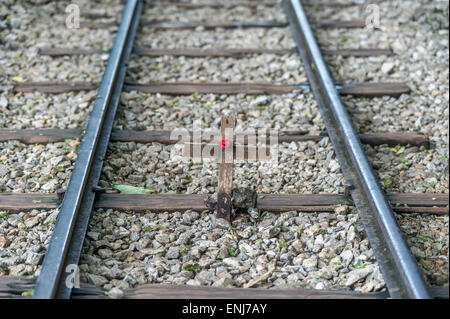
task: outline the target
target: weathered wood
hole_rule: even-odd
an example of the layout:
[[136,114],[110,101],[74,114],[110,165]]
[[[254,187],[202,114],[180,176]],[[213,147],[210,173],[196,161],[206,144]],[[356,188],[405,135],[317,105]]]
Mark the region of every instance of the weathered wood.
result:
[[393,51],[389,49],[348,49],[330,50],[322,49],[322,54],[326,56],[337,55],[345,57],[351,57],[349,56],[358,57],[359,57],[382,56],[384,55],[386,56],[390,56],[395,55]]
[[388,193],[387,196],[388,201],[393,205],[397,204],[412,206],[422,206],[426,207],[439,206],[445,206],[449,205],[449,194],[435,193]]
[[362,6],[361,2],[347,2],[343,3],[342,1],[331,1],[327,0],[323,1],[312,0],[310,1],[302,1],[302,5],[305,6],[311,6],[319,8],[320,6],[331,7],[336,7],[341,8],[353,6]]
[[239,2],[221,3],[215,2],[217,3],[198,3],[176,2],[153,1],[148,4],[151,6],[174,6],[179,7],[185,9],[196,9],[208,7],[216,9],[223,8],[232,9],[230,8],[241,7],[255,8],[258,7],[263,6],[267,7],[280,5],[276,2],[257,1],[259,2]]
[[0,129],[0,142],[11,140],[17,140],[27,144],[45,143],[56,142],[61,142],[67,139],[81,138],[82,134],[82,130],[78,129]]
[[[231,21],[225,21],[205,22],[201,21],[183,22],[183,23],[163,21],[159,19],[148,21],[143,21],[139,24],[157,30],[192,30],[200,27],[207,30],[211,29],[222,28],[226,29],[241,28],[285,28],[289,26],[289,23],[284,21],[257,21],[253,22]],[[320,28],[365,28],[365,20],[349,20],[345,21],[335,20],[324,20],[322,21],[313,21],[310,23],[313,27]],[[85,22],[81,23],[81,27],[84,28],[95,29],[116,28],[120,25],[116,22],[102,22],[95,21],[91,22]]]
[[[251,2],[241,2],[219,3],[218,2],[212,3],[205,2],[203,3],[192,3],[172,1],[167,2],[159,1],[152,1],[148,4],[151,6],[174,6],[179,7],[185,9],[196,9],[208,7],[216,9],[222,8],[226,8],[228,9],[238,7],[242,7],[255,8],[263,6],[266,7],[278,6],[281,3],[272,1],[270,2],[265,1]],[[330,2],[329,1],[323,2],[312,1],[310,2],[301,2],[305,6],[311,6],[344,7],[359,5],[361,4],[356,3],[352,3]]]
[[35,91],[45,93],[51,93],[53,94],[58,93],[62,93],[87,90],[95,90],[98,88],[98,84],[86,82],[79,82],[45,81],[40,82],[28,82],[18,83],[14,85],[14,90],[17,92],[33,92]]
[[253,288],[223,288],[207,286],[202,287],[181,285],[157,284],[144,284],[135,289],[130,289],[125,292],[125,299],[155,299],[159,298],[166,299],[256,299],[381,299],[389,297],[387,293],[375,293],[365,294],[357,292],[337,290],[329,291],[325,290],[303,289],[275,289]]
[[257,208],[263,210],[276,212],[289,211],[293,211],[300,206],[305,207],[310,206],[316,208],[327,206],[320,210],[332,211],[336,205],[349,204],[349,201],[344,196],[337,194],[291,194],[287,195],[279,194],[258,194],[257,201]]
[[43,48],[39,49],[39,54],[41,55],[54,56],[60,56],[81,55],[87,55],[98,54],[109,53],[110,50],[95,49],[91,49],[69,48],[65,48],[61,47],[53,48],[49,47],[47,48]]
[[[281,85],[268,83],[194,83],[178,82],[174,83],[168,82],[145,83],[125,83],[124,88],[125,92],[134,90],[149,93],[156,93],[172,95],[209,94],[286,94],[296,90],[304,90],[309,91],[310,87],[309,83],[286,85]],[[409,87],[403,83],[355,83],[353,84],[337,85],[339,94],[371,97],[378,96],[398,96],[404,93],[410,93]],[[14,85],[15,92],[31,92],[36,91],[44,93],[63,93],[72,91],[93,90],[99,86],[95,83],[79,82],[49,82],[25,82]]]
[[185,82],[167,83],[162,82],[158,83],[155,82],[146,84],[136,83],[126,83],[123,90],[132,91],[134,90],[149,93],[156,93],[172,95],[189,95],[197,93],[198,94],[242,94],[288,94],[296,89],[296,85],[279,85],[268,83],[189,83]]
[[206,202],[209,196],[208,195],[196,194],[160,194],[145,195],[137,194],[100,194],[97,201],[95,203],[95,208],[99,208],[110,209],[108,208],[132,211],[146,211],[148,210],[157,212],[162,211],[182,211],[190,209],[193,210],[202,211],[208,209]]
[[449,213],[449,207],[393,207],[393,210],[397,213],[418,213],[427,214],[444,215],[448,215]]
[[[254,48],[219,48],[203,49],[191,48],[169,49],[162,49],[135,47],[132,53],[141,56],[150,56],[154,57],[159,56],[173,56],[196,57],[226,57],[241,58],[249,55],[262,54],[267,54],[282,55],[291,54],[296,52],[296,48],[288,49],[276,49]],[[342,49],[340,50],[322,50],[323,55],[328,56],[334,56],[336,55],[346,57],[352,56],[357,57],[364,57],[385,55],[388,56],[393,55],[392,50],[386,49]],[[59,47],[57,48],[43,48],[39,50],[40,55],[57,56],[86,55],[109,53],[109,50],[97,49],[93,49],[65,48]]]
[[[368,293],[344,290],[322,290],[298,288],[275,289],[255,288],[223,288],[207,286],[193,286],[181,285],[159,284],[145,284],[133,289],[126,290],[124,298],[127,299],[225,299],[385,299],[390,297],[387,291]],[[433,298],[438,298],[449,299],[449,291],[448,286],[430,286],[429,290]]]
[[[28,278],[24,277],[12,276],[0,276],[0,299],[4,298],[11,299],[31,299],[31,291],[34,289],[36,281],[36,277]],[[80,283],[80,288],[73,288],[71,296],[71,299],[107,299],[102,289],[91,284]],[[23,293],[29,293],[23,297],[22,295]]]
[[[200,49],[195,48],[167,49],[141,48],[137,47],[133,51],[134,54],[144,56],[174,56],[197,57],[229,57],[238,58],[256,54],[269,54],[282,55],[291,54],[296,52],[296,48],[288,49],[275,49],[253,48],[222,48]],[[343,49],[339,50],[321,50],[324,55],[333,56],[338,55],[346,57],[352,56],[357,57],[379,56],[384,55],[388,56],[393,55],[392,50],[386,49]]]
[[399,82],[397,83],[364,83],[346,84],[338,91],[342,95],[365,96],[369,97],[384,96],[398,96],[402,94],[410,93],[410,88],[404,83]]
[[[209,208],[206,202],[210,196],[206,194],[149,194],[107,194],[99,194],[95,204],[96,208],[115,209],[133,211],[180,211],[191,209],[201,211]],[[315,206],[316,211],[323,210],[330,211],[331,207],[344,204],[352,205],[344,195],[336,194],[258,194],[256,207],[261,210],[274,211],[311,211]],[[448,214],[449,199],[448,194],[426,193],[388,193],[387,198],[395,210],[400,212],[434,213],[426,208],[441,207]],[[57,208],[59,204],[57,194],[48,194],[26,193],[21,194],[13,193],[0,194],[0,210],[7,210],[12,212],[36,209],[50,209]],[[397,205],[408,205],[411,207],[402,207]]]
[[22,194],[12,193],[5,193],[0,195],[0,210],[16,211],[20,210],[43,209],[49,209],[58,208],[59,204],[58,198],[56,194],[48,194],[26,193]]
[[29,278],[14,276],[0,276],[0,299],[6,298],[9,299],[14,299],[18,298],[25,299],[31,299],[31,296],[22,296],[22,293],[29,292],[34,288],[36,280],[35,278]]
[[[142,25],[156,29],[162,30],[173,29],[194,29],[201,27],[205,29],[224,28],[283,28],[289,26],[288,22],[280,21],[264,21],[262,22],[188,22],[182,23],[160,22],[143,22]],[[311,25],[319,28],[365,28],[365,20],[351,20],[347,21],[331,20],[325,20],[323,21],[315,21],[311,22]]]
[[329,20],[325,21],[326,20],[322,21],[311,22],[312,25],[318,28],[364,28],[366,25],[365,20],[350,20],[346,21],[334,20]]
[[418,133],[407,133],[409,132],[401,133],[367,133],[359,134],[362,143],[373,145],[379,145],[386,144],[391,146],[402,145],[423,146],[429,148],[430,145],[428,136]]
[[[206,299],[210,298],[219,299],[315,299],[325,299],[329,298],[336,299],[381,299],[390,297],[387,292],[362,293],[354,291],[342,290],[321,290],[297,288],[275,289],[253,288],[222,288],[207,286],[202,287],[182,285],[160,284],[146,284],[130,289],[124,291],[124,299]],[[29,278],[14,276],[0,276],[0,299],[30,299],[32,296],[22,296],[22,293],[29,292],[34,289],[36,281],[36,277]],[[72,289],[71,299],[105,299],[107,298],[100,287],[89,284],[81,283],[81,287]],[[448,299],[449,295],[449,289],[445,286],[432,286],[428,288],[434,298],[441,298]]]
[[[124,89],[130,92],[134,90],[149,93],[156,93],[173,95],[188,95],[196,93],[201,94],[286,94],[296,90],[302,90],[309,91],[310,87],[309,83],[282,85],[267,83],[194,83],[178,82],[176,83],[150,83],[146,84],[136,83],[126,83]],[[343,95],[350,95],[371,97],[372,96],[397,96],[401,94],[410,92],[409,87],[403,83],[355,83],[351,84],[338,85],[338,91]]]
[[164,49],[142,48],[134,48],[133,53],[137,55],[146,56],[166,56],[164,55],[173,56],[198,57],[230,57],[237,58],[244,57],[248,55],[261,54],[273,54],[278,55],[291,54],[296,52],[295,49],[280,49],[246,48],[239,49],[229,48],[196,49],[196,48],[191,49],[187,48],[177,49]]
[[230,22],[226,21],[204,22],[196,22],[198,21],[180,23],[174,22],[152,21],[147,22],[143,21],[140,25],[147,27],[157,30],[191,30],[200,27],[207,30],[210,29],[222,28],[226,29],[241,28],[284,28],[288,26],[288,22],[282,21],[260,21],[250,22],[232,21]]
[[[233,177],[234,145],[233,141],[234,137],[235,121],[235,117],[231,116],[223,116],[221,120],[222,153],[221,160],[219,164],[218,183],[218,187],[217,210],[216,217],[225,219],[231,222],[232,206],[232,199]],[[223,141],[229,144],[224,145]]]
[[[150,143],[155,142],[163,144],[174,144],[178,143],[181,139],[181,137],[177,139],[171,139],[172,131],[143,131],[121,130],[113,130],[111,136],[111,141],[114,142],[132,142],[132,141],[140,143]],[[186,133],[192,137],[192,133],[188,131]]]
[[81,17],[87,19],[99,19],[108,18],[112,18],[112,16],[105,13],[101,13],[87,12],[83,12],[82,14],[81,12]]
[[[61,142],[68,139],[81,138],[82,130],[76,129],[0,129],[0,142],[11,140],[18,140],[27,144],[57,142]],[[359,135],[362,143],[373,145],[378,145],[387,144],[391,146],[402,145],[422,146],[429,147],[429,140],[426,135],[418,133],[365,133]],[[164,130],[156,131],[112,130],[111,142],[127,142],[150,143],[155,142],[163,144],[177,144],[182,138],[171,139],[172,131]],[[326,132],[320,132],[320,135],[304,135],[308,132],[302,131],[280,131],[278,137],[278,143],[288,142],[319,141],[326,136]],[[270,143],[270,131],[267,131],[266,137],[258,137],[254,139],[259,143]],[[248,144],[248,137],[245,132],[236,132],[237,139],[242,136],[244,144]],[[211,139],[203,138],[202,141],[206,143],[211,142]],[[192,140],[192,132],[186,131],[190,138],[190,143]]]

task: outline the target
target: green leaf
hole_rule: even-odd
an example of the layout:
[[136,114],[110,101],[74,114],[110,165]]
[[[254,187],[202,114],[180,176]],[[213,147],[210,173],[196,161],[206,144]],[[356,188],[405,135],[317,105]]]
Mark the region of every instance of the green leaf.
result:
[[30,297],[34,295],[34,289],[30,289],[32,290],[29,290],[25,292],[22,293],[22,296],[30,296]]
[[151,194],[155,192],[155,190],[150,189],[146,189],[132,186],[128,185],[125,185],[113,184],[113,187],[118,190],[121,192],[119,193],[128,194]]
[[200,268],[200,266],[196,264],[192,264],[194,265],[186,265],[184,268],[184,270],[188,271],[192,271],[199,270]]
[[404,153],[405,149],[406,148],[402,146],[401,148],[397,150],[396,155],[399,155]]
[[383,179],[382,184],[385,189],[392,185],[393,184],[393,180],[389,178],[384,180]]
[[13,76],[12,79],[14,82],[20,82],[18,83],[23,82],[23,78],[19,76]]
[[364,268],[365,266],[362,260],[360,259],[358,259],[356,263],[355,262],[354,266],[356,269]]
[[428,242],[428,239],[424,237],[419,236],[418,239],[423,242],[425,243]]
[[229,249],[229,255],[233,256],[231,257],[236,257],[237,256],[237,252],[231,249]]
[[397,148],[399,147],[391,148],[390,150],[397,155],[400,155],[404,153],[405,151],[405,147],[401,146],[403,147]]

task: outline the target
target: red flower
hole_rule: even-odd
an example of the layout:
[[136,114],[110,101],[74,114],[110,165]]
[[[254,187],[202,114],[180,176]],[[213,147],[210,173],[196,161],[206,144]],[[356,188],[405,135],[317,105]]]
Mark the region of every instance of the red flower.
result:
[[224,150],[228,148],[231,144],[232,143],[228,140],[221,140],[221,143],[220,143],[222,150]]

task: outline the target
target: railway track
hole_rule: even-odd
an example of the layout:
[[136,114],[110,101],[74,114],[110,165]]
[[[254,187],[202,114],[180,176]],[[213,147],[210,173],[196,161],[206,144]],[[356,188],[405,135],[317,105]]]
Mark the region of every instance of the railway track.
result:
[[[159,32],[166,30],[213,30],[226,33],[230,29],[265,28],[288,28],[285,21],[258,22],[160,21],[142,21],[143,1],[127,1],[113,47],[100,50],[88,49],[44,48],[39,53],[54,56],[93,55],[109,51],[108,63],[100,84],[91,82],[32,81],[19,83],[13,88],[18,92],[39,92],[53,94],[99,89],[86,129],[0,130],[0,141],[18,140],[27,143],[50,143],[82,138],[69,184],[62,194],[0,194],[0,209],[15,211],[27,209],[59,209],[58,217],[34,291],[34,298],[100,297],[102,293],[94,288],[74,289],[66,283],[74,276],[70,265],[78,265],[92,209],[132,211],[144,214],[159,212],[201,211],[203,215],[211,212],[209,219],[215,227],[223,227],[233,235],[234,218],[239,219],[242,215],[234,216],[234,210],[251,209],[265,212],[334,212],[344,205],[355,206],[384,279],[387,292],[367,294],[354,292],[298,289],[285,291],[278,289],[269,290],[250,288],[272,276],[273,268],[255,280],[245,283],[238,293],[235,289],[202,287],[175,293],[172,286],[151,285],[130,294],[135,297],[182,296],[193,294],[199,297],[234,297],[238,294],[244,298],[274,297],[299,298],[310,296],[321,298],[412,298],[449,297],[440,289],[427,287],[415,259],[407,245],[393,212],[433,214],[448,214],[448,196],[444,194],[413,194],[409,193],[385,194],[375,176],[360,144],[422,147],[430,148],[426,135],[394,132],[385,133],[357,134],[339,96],[347,95],[361,97],[393,96],[397,97],[410,91],[405,83],[334,83],[328,71],[323,56],[376,56],[393,54],[385,49],[320,50],[311,28],[356,28],[365,26],[361,21],[321,21],[309,22],[301,2],[294,0],[283,2],[284,9],[302,61],[308,82],[296,83],[285,81],[275,83],[258,81],[244,82],[192,82],[154,81],[151,76],[159,70],[145,70],[150,81],[142,82],[130,57],[132,52],[143,59],[158,57],[177,57],[196,58],[221,57],[236,59],[266,54],[281,55],[295,55],[295,49],[224,49],[220,48],[196,49],[155,49],[136,46],[134,40],[139,26]],[[199,94],[212,94],[220,96],[236,95],[238,99],[255,94],[294,98],[312,91],[322,114],[325,130],[321,132],[282,130],[276,133],[279,143],[312,142],[331,141],[345,181],[344,194],[277,194],[249,192],[254,200],[239,208],[233,188],[233,162],[218,165],[217,198],[204,194],[112,194],[106,191],[101,174],[111,176],[114,172],[105,173],[104,163],[109,143],[156,143],[168,146],[154,148],[167,153],[165,148],[179,141],[171,138],[171,130],[118,130],[112,128],[122,94],[161,94],[177,96],[187,95],[197,100]],[[103,24],[87,23],[82,27],[95,29],[116,27],[117,22]],[[222,118],[222,128],[228,125],[234,130],[234,116]],[[227,136],[223,130],[221,139],[235,143],[238,135]],[[33,284],[25,281],[22,288],[11,288],[10,292],[28,288]],[[216,210],[227,221],[222,222],[211,213]],[[194,147],[194,136],[190,134],[186,144]],[[178,4],[179,9],[199,9],[182,4]],[[193,264],[190,270],[185,267],[185,272],[195,272],[198,265]],[[238,4],[232,4],[225,9],[239,8]],[[203,140],[204,143],[218,143],[214,140]],[[247,139],[243,147],[251,148]],[[294,75],[294,81],[302,76]],[[262,7],[273,7],[271,3]]]

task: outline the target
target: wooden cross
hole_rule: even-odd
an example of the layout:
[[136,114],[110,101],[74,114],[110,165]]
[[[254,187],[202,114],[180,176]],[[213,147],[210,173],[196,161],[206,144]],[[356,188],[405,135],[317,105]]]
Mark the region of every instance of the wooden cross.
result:
[[188,142],[184,143],[184,156],[195,158],[216,158],[219,163],[218,186],[217,211],[217,217],[231,221],[231,216],[233,208],[232,203],[233,181],[233,165],[235,159],[246,160],[253,160],[262,161],[271,159],[270,148],[264,146],[258,147],[256,143],[261,142],[273,144],[277,144],[278,134],[270,134],[261,139],[261,137],[253,133],[235,133],[235,117],[231,116],[223,116],[221,120],[221,131],[220,135],[208,140],[207,144]]
[[233,164],[234,160],[233,152],[234,142],[235,118],[230,116],[223,116],[221,122],[221,132],[222,138],[220,143],[222,151],[221,157],[221,161],[219,165],[218,188],[217,217],[226,219],[231,222],[232,204]]

